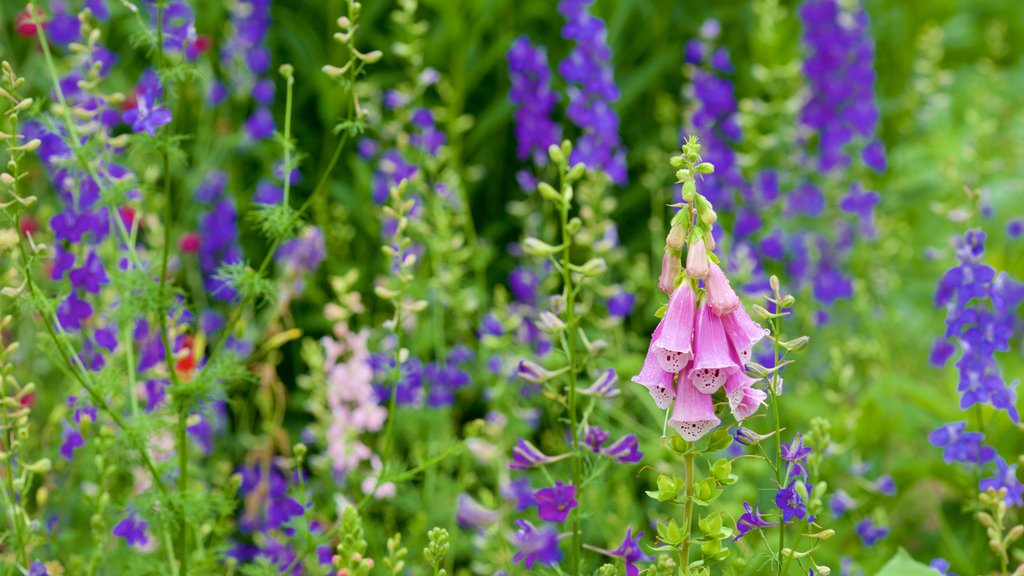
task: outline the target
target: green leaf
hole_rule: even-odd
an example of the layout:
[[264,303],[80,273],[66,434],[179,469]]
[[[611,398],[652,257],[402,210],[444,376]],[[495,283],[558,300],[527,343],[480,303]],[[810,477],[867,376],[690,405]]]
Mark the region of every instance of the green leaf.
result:
[[913,559],[902,547],[883,567],[875,576],[935,576],[936,572],[934,569]]

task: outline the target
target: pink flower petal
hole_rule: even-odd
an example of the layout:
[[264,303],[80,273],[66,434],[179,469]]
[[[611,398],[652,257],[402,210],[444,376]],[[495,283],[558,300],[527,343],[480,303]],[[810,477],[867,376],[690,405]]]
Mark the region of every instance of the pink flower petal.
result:
[[670,299],[668,307],[661,323],[661,331],[653,340],[653,347],[657,354],[657,360],[662,369],[668,372],[676,373],[684,369],[692,357],[692,347],[695,301],[695,296],[689,282],[683,282],[675,291]]
[[692,441],[697,440],[712,430],[720,424],[720,419],[715,415],[713,399],[710,395],[700,393],[687,378],[680,378],[678,386],[677,399],[672,415],[668,422],[685,440]]
[[706,394],[712,394],[724,385],[729,373],[741,369],[733,356],[722,321],[711,309],[706,302],[702,302],[698,314],[697,327],[694,340],[694,361],[687,377],[699,391]]
[[753,346],[768,334],[768,331],[752,320],[744,308],[740,306],[730,314],[725,315],[721,318],[726,334],[742,364],[747,364],[750,360]]
[[707,292],[712,309],[720,316],[732,313],[740,306],[740,302],[728,279],[720,267],[713,262],[709,264],[709,271],[707,279]]

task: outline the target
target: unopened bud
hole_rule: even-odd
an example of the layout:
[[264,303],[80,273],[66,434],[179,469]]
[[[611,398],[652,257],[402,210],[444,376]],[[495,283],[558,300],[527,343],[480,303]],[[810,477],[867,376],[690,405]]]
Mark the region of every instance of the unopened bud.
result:
[[666,238],[666,245],[671,248],[677,251],[681,251],[685,240],[684,236],[685,232],[684,227],[680,225],[676,225],[671,228]]
[[565,163],[565,156],[557,145],[551,144],[548,149],[548,155],[552,162],[556,165],[560,165]]
[[535,257],[547,257],[556,254],[561,248],[546,243],[536,238],[531,238],[524,239],[523,246],[524,254]]

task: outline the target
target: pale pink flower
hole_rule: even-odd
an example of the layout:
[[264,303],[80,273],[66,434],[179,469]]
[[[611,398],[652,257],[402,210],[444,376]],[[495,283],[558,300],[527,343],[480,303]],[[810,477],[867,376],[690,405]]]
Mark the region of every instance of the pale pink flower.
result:
[[660,330],[653,339],[653,350],[662,369],[668,372],[677,373],[684,369],[693,357],[692,350],[695,304],[695,295],[689,282],[682,282],[671,296],[666,312],[660,323]]
[[359,440],[359,434],[380,430],[387,418],[387,409],[378,404],[372,385],[373,372],[369,362],[369,352],[367,348],[368,332],[362,331],[358,333],[341,332],[338,340],[326,337],[321,340],[325,353],[324,369],[327,382],[326,396],[331,418],[327,431],[327,453],[336,472],[345,473],[373,456],[373,451]]
[[706,283],[709,300],[712,309],[720,316],[732,313],[740,306],[740,302],[728,279],[720,267],[712,261],[709,265],[709,271]]
[[744,307],[740,306],[730,314],[725,315],[721,318],[725,331],[734,350],[742,364],[748,363],[751,357],[753,346],[768,334],[768,331],[752,320],[747,313]]
[[766,392],[751,387],[758,380],[748,376],[740,370],[730,374],[725,384],[726,393],[730,408],[734,417],[741,422],[756,413],[767,397]]
[[688,249],[686,263],[686,273],[688,277],[695,279],[705,279],[709,271],[709,261],[707,254],[706,246],[703,238],[699,238],[694,242],[690,242]]
[[687,377],[701,393],[712,394],[724,385],[729,373],[741,369],[732,354],[722,321],[711,309],[706,302],[702,302],[699,309],[694,344],[695,349],[694,360]]
[[664,252],[661,270],[658,283],[659,289],[666,294],[672,294],[674,290],[675,280],[681,270],[681,266],[680,257],[668,250]]
[[701,393],[693,385],[689,379],[681,376],[678,383],[677,398],[672,415],[668,422],[669,426],[673,427],[683,439],[690,441],[696,441],[719,425],[721,420],[715,415],[714,404],[711,395]]
[[651,343],[640,373],[632,378],[633,382],[643,385],[648,391],[660,409],[666,409],[671,403],[675,396],[674,383],[675,374],[662,369],[658,361],[655,343],[659,338],[664,324],[659,323],[652,336]]

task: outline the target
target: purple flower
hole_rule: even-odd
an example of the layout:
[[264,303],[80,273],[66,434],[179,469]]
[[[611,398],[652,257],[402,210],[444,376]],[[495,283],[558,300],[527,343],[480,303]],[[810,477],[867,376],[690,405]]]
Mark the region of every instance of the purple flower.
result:
[[93,313],[92,306],[87,302],[79,298],[77,294],[72,292],[68,297],[61,301],[57,308],[57,318],[62,328],[67,331],[76,331],[81,329],[84,321],[91,317]]
[[883,495],[890,496],[895,495],[896,489],[895,482],[891,475],[886,474],[880,477],[872,484],[872,488],[877,492]]
[[549,456],[540,451],[538,448],[529,442],[520,438],[513,450],[513,459],[509,466],[510,469],[517,470],[522,470],[534,468],[555,462],[567,458],[570,454],[564,454],[557,456]]
[[559,125],[551,120],[550,116],[559,96],[550,89],[551,75],[545,50],[541,48],[535,48],[526,36],[520,36],[513,43],[506,55],[508,62],[511,85],[509,97],[515,106],[515,131],[517,142],[517,156],[521,161],[531,157],[536,164],[543,165],[547,164],[547,150],[552,145],[558,145],[561,137]]
[[1017,465],[1009,466],[1005,460],[998,455],[995,459],[997,467],[996,473],[991,477],[981,479],[979,483],[979,490],[986,491],[990,489],[998,490],[1005,488],[1007,492],[1005,499],[1007,505],[1013,506],[1024,507],[1024,486],[1019,480],[1016,475]]
[[537,291],[539,290],[540,280],[536,273],[527,269],[520,267],[516,267],[509,276],[509,286],[515,299],[520,302],[528,304],[534,303],[537,297]]
[[64,422],[63,427],[63,442],[59,450],[62,457],[69,461],[73,458],[74,452],[77,448],[84,446],[85,442],[84,438],[80,431]]
[[949,572],[950,566],[949,562],[944,559],[940,558],[936,558],[930,563],[930,567],[936,570],[942,576],[958,576],[954,573]]
[[276,125],[272,115],[268,109],[260,107],[244,123],[245,134],[252,140],[261,140],[269,138],[273,135]]
[[737,519],[737,536],[733,538],[733,542],[737,541],[749,532],[756,529],[778,525],[778,523],[771,523],[764,520],[759,513],[756,502],[753,510],[748,503],[744,502],[743,506],[746,512]]
[[609,315],[613,317],[622,318],[629,316],[632,311],[636,301],[636,295],[621,289],[614,295],[606,300],[606,305]]
[[126,516],[112,529],[112,535],[124,539],[127,545],[132,546],[143,546],[147,544],[149,540],[146,531],[148,526],[146,522],[138,518],[137,513],[129,509]]
[[1013,239],[1020,238],[1024,233],[1024,218],[1017,218],[1009,221],[1006,226],[1006,232],[1009,237]]
[[[775,497],[775,503],[782,513],[782,518],[783,522],[788,522],[794,518],[804,519],[807,511],[807,504],[802,498],[795,487],[795,481],[791,481],[785,488],[780,488]],[[810,486],[806,486],[809,492]]]
[[802,435],[797,433],[791,443],[783,442],[781,446],[781,457],[788,462],[791,467],[790,476],[806,476],[807,472],[804,466],[807,457],[812,451],[812,449],[803,445]]
[[610,457],[621,463],[637,463],[642,459],[643,454],[639,449],[637,438],[635,434],[629,434],[619,440],[606,448],[603,448],[600,453]]
[[151,135],[156,135],[156,129],[170,123],[172,119],[171,112],[161,107],[159,102],[162,98],[162,87],[159,77],[151,71],[146,71],[139,82],[135,106],[124,113],[124,121],[131,126],[134,132],[145,132]]
[[70,272],[69,277],[72,286],[76,288],[83,288],[87,291],[94,294],[99,292],[101,287],[109,283],[109,279],[104,269],[101,261],[95,252],[90,250],[85,262],[80,268],[75,269]]
[[556,486],[537,490],[534,495],[534,500],[537,504],[539,517],[548,522],[564,522],[570,511],[577,507],[576,492],[576,487],[557,481]]
[[835,492],[830,500],[829,505],[833,514],[837,519],[842,517],[849,511],[855,508],[857,505],[856,501],[848,494],[844,490],[839,490]]
[[618,377],[614,369],[608,368],[600,373],[593,383],[588,388],[579,390],[580,393],[589,396],[606,399],[617,397],[621,392],[617,386]]
[[306,227],[298,237],[283,244],[275,256],[276,260],[284,264],[288,269],[300,274],[314,272],[327,256],[323,234],[318,227]]
[[558,545],[558,535],[555,529],[549,526],[543,526],[539,530],[530,523],[524,520],[516,520],[515,523],[518,529],[515,533],[515,543],[517,551],[513,558],[514,563],[522,563],[527,570],[532,569],[535,563],[552,565],[561,561],[562,555]]
[[643,553],[639,543],[644,533],[642,532],[637,533],[635,537],[632,534],[632,529],[628,528],[624,538],[619,547],[614,550],[609,550],[586,546],[587,548],[607,556],[619,558],[623,560],[626,565],[626,572],[627,576],[639,576],[639,569],[635,564],[639,562],[652,562],[654,558]]
[[514,500],[516,504],[516,511],[522,511],[528,509],[535,504],[532,487],[531,488],[529,478],[523,477],[512,481],[502,488],[502,496],[509,500]]
[[456,518],[460,527],[481,530],[495,523],[500,519],[500,515],[495,511],[485,507],[466,493],[460,493],[458,497],[458,502]]
[[889,534],[889,528],[876,526],[870,518],[858,523],[855,528],[864,545],[870,547]]
[[29,569],[27,576],[49,576],[48,570],[44,564],[40,560],[35,560]]
[[619,118],[611,106],[620,96],[610,64],[611,52],[607,42],[607,31],[603,21],[589,13],[588,8],[592,0],[562,0],[558,5],[559,12],[565,16],[566,22],[562,29],[562,36],[575,42],[574,50],[559,64],[558,71],[569,86],[568,93],[569,101],[566,111],[567,117],[583,131],[569,159],[573,163],[582,162],[590,167],[603,170],[615,184],[624,185],[627,179],[625,157],[625,149],[621,144],[619,133]]

